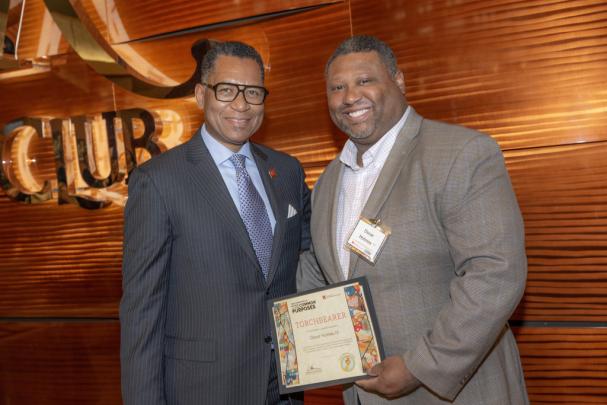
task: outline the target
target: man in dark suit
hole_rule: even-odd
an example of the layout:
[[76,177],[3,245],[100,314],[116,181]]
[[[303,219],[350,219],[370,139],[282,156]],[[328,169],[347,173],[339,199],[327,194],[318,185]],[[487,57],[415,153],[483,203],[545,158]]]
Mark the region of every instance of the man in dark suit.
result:
[[205,124],[188,142],[156,157],[130,173],[129,197],[125,211],[123,278],[123,296],[120,308],[122,388],[125,405],[188,404],[295,404],[293,397],[279,396],[266,300],[295,292],[295,275],[299,253],[309,246],[309,193],[300,164],[292,157],[248,141],[262,124],[265,97],[263,61],[254,48],[240,42],[224,42],[213,47],[202,60],[202,82],[196,85],[196,101],[205,113]]
[[[406,101],[404,77],[390,48],[374,37],[356,36],[343,42],[328,61],[326,71],[328,103],[332,121],[350,137],[340,156],[330,163],[315,186],[312,201],[312,248],[302,254],[297,287],[303,290],[366,275],[370,287],[387,358],[368,372],[374,377],[359,381],[344,392],[346,405],[440,405],[527,405],[528,399],[516,342],[507,322],[523,294],[527,269],[522,218],[499,147],[491,138],[470,129],[429,120],[417,114]],[[347,246],[347,241],[356,240],[355,226],[365,219],[379,225],[369,230],[379,239],[386,238],[381,250],[368,249],[378,254],[362,258]]]

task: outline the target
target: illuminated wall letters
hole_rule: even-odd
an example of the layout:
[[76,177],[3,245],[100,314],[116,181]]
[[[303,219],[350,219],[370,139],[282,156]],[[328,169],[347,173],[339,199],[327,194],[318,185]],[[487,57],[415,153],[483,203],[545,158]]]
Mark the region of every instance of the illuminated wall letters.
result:
[[[125,204],[127,193],[126,181],[129,173],[139,164],[151,157],[159,154],[180,142],[183,134],[183,124],[178,113],[164,110],[150,111],[139,108],[65,118],[23,118],[12,121],[5,126],[4,138],[0,140],[2,167],[0,171],[0,185],[11,199],[28,203],[37,203],[55,199],[59,204],[72,203],[88,209],[102,208],[112,203]],[[52,150],[53,159],[49,159],[48,150]]]

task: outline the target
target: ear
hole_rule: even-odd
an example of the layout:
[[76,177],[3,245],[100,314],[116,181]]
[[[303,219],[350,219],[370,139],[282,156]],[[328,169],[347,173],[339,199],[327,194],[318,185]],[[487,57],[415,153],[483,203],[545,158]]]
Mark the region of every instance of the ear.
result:
[[397,85],[403,94],[406,94],[405,84],[404,77],[404,72],[403,74],[402,70],[398,70],[395,75],[394,78],[395,81]]
[[195,96],[197,104],[200,109],[204,109],[204,96],[207,89],[202,84],[198,83],[195,86]]

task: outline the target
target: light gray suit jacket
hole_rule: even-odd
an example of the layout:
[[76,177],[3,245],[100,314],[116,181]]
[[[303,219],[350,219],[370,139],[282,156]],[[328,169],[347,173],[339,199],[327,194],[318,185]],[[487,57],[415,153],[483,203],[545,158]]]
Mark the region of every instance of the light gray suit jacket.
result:
[[[301,166],[294,158],[258,145],[250,145],[276,220],[269,276],[264,279],[244,224],[224,182],[199,133],[189,141],[156,157],[133,171],[129,179],[129,197],[125,212],[123,275],[123,295],[120,308],[122,389],[124,405],[205,404],[226,404],[264,405],[271,363],[270,319],[266,300],[295,292],[295,280],[299,253],[309,245],[309,193]],[[288,215],[290,204],[295,209],[296,215]]]
[[[403,355],[407,366],[424,385],[412,393],[389,403],[425,405],[453,403],[464,405],[486,405],[527,404],[528,400],[516,342],[507,322],[523,293],[527,270],[524,243],[523,223],[499,147],[490,137],[465,128],[424,119],[413,110],[398,137],[362,213],[367,218],[380,219],[392,232],[374,266],[352,254],[349,278],[365,275],[368,279],[387,356]],[[326,169],[316,185],[312,196],[312,249],[301,256],[298,275],[298,290],[304,290],[343,280],[335,244],[336,210],[343,164],[336,158]],[[347,405],[354,405],[358,394],[363,405],[388,403],[378,396],[352,386],[343,393]]]

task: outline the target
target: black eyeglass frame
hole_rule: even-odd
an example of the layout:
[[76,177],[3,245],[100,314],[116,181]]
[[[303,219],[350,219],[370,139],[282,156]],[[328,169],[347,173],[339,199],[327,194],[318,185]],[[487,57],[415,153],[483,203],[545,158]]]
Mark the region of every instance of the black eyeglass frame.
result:
[[[251,105],[260,105],[264,104],[266,98],[269,94],[269,92],[266,88],[262,86],[246,85],[239,84],[226,82],[219,82],[212,85],[203,81],[201,84],[210,89],[213,90],[216,100],[222,102],[232,102],[238,98],[239,94],[242,93],[245,101]],[[229,100],[220,100],[217,95],[217,87],[221,85],[228,85],[237,87],[237,91],[233,99]],[[248,100],[245,91],[250,88],[263,90],[263,97],[260,103],[253,103]]]

